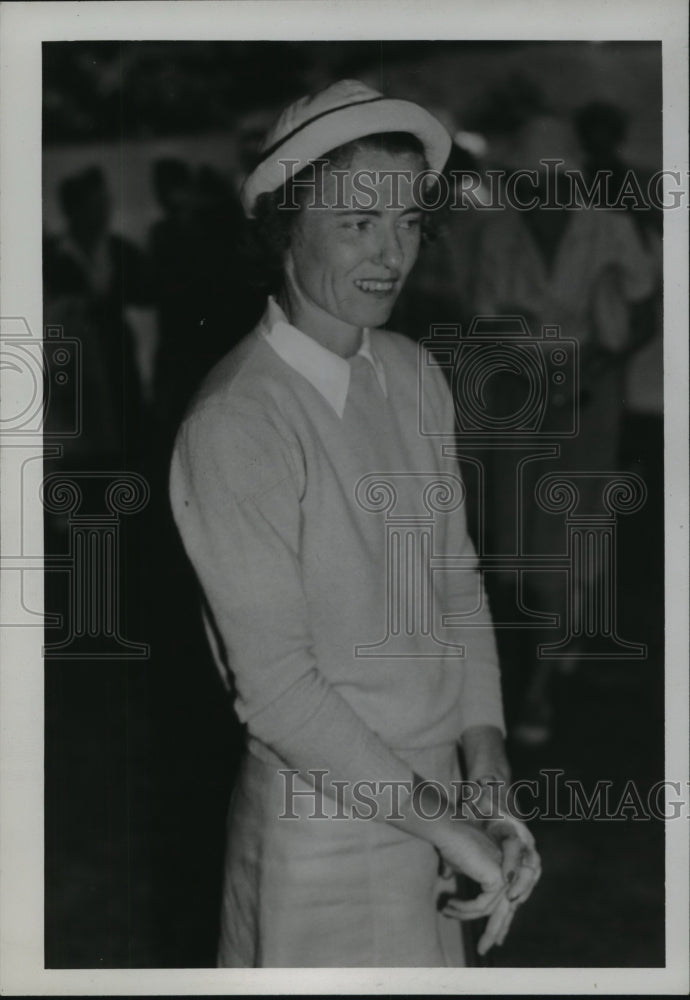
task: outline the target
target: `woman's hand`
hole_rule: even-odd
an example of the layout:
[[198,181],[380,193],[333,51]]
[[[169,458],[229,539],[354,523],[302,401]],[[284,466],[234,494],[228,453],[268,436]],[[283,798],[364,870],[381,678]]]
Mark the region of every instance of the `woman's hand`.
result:
[[[504,891],[497,896],[489,914],[489,918],[477,946],[477,950],[480,955],[484,955],[495,945],[502,945],[512,922],[516,909],[516,903],[511,903]],[[461,920],[474,919],[467,916],[463,909],[464,903],[458,899],[451,897],[445,904],[442,912],[444,916]]]
[[439,849],[445,872],[466,875],[480,886],[480,893],[472,900],[449,899],[443,911],[447,915],[465,920],[476,919],[487,916],[492,912],[499,898],[507,888],[501,869],[502,857],[499,846],[476,825],[466,820],[453,822],[453,833]]
[[502,857],[501,866],[504,879],[509,885],[507,897],[510,902],[521,904],[525,902],[541,877],[541,861],[535,845],[534,838],[525,824],[513,817],[507,816],[486,822],[484,829],[489,838],[500,848]]
[[[468,875],[481,886],[479,894],[471,900],[462,900],[456,897],[448,897],[441,912],[445,916],[463,921],[489,917],[486,926],[477,946],[479,954],[484,955],[492,946],[502,944],[510,926],[517,904],[509,900],[507,894],[511,884],[503,877],[504,858],[495,839],[489,837],[476,826],[471,825],[464,830],[455,848],[447,849],[442,856],[446,872],[450,871]],[[486,840],[491,845],[488,854]]]
[[472,904],[477,904],[477,916],[486,916],[480,905],[483,899],[488,905],[488,921],[478,946],[479,954],[485,954],[492,945],[503,944],[518,906],[529,897],[541,874],[541,864],[532,835],[525,824],[511,814],[506,797],[510,776],[502,732],[498,728],[490,726],[468,727],[463,733],[462,743],[470,781],[474,781],[480,790],[479,796],[472,800],[472,813],[480,828],[500,854],[501,890],[492,894],[483,893],[470,903],[454,898],[448,899],[443,910],[446,915],[460,919],[473,919]]
[[474,900],[464,901],[454,897],[448,898],[442,911],[444,915],[456,919],[465,920],[488,916],[487,924],[477,946],[480,955],[484,955],[494,945],[503,945],[518,906],[529,897],[541,874],[541,864],[532,835],[524,824],[512,818],[503,818],[486,823],[484,827],[486,834],[500,850],[501,883],[498,892],[487,887]]

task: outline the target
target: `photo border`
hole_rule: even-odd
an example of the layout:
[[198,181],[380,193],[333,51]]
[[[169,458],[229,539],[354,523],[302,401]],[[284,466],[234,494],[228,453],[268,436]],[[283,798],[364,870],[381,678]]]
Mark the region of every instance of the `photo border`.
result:
[[[24,317],[34,336],[42,336],[41,268],[41,42],[64,40],[362,40],[426,39],[432,29],[440,40],[662,41],[663,70],[663,169],[680,171],[688,185],[687,125],[688,121],[687,9],[682,0],[579,0],[496,0],[481,7],[466,0],[426,0],[422,18],[416,0],[220,0],[179,2],[56,3],[6,3],[1,6],[0,90],[2,131],[0,149],[0,258],[3,317]],[[688,993],[688,823],[679,821],[667,823],[666,968],[512,969],[508,968],[426,969],[56,969],[43,969],[44,860],[43,855],[43,694],[42,629],[4,628],[1,636],[0,791],[2,798],[0,932],[1,987],[4,995],[65,995],[341,993],[442,994]],[[687,550],[688,458],[688,218],[686,197],[684,210],[666,213],[664,225],[664,320],[666,631],[666,777],[688,786],[688,615]],[[3,480],[1,538],[10,538],[20,513],[37,554],[42,551],[43,512],[38,502],[18,512]],[[26,596],[32,607],[43,608],[41,573],[28,574]],[[10,388],[0,402],[4,412],[13,412]],[[0,453],[0,471],[7,471],[7,456]]]

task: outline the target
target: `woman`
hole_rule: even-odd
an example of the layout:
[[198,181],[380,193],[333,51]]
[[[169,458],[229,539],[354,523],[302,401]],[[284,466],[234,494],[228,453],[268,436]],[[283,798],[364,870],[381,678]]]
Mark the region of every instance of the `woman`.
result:
[[[447,901],[444,913],[455,918],[489,916],[480,951],[503,939],[516,906],[527,897],[539,875],[539,861],[527,829],[507,817],[483,829],[449,809],[461,740],[470,779],[507,781],[498,669],[488,615],[483,610],[461,639],[443,634],[442,613],[475,610],[481,593],[476,571],[437,574],[418,581],[434,619],[432,629],[397,629],[395,654],[376,655],[390,606],[388,535],[376,509],[382,496],[429,520],[429,486],[447,490],[434,522],[436,551],[472,559],[454,465],[443,458],[438,440],[419,435],[416,347],[398,335],[380,332],[419,250],[423,220],[417,180],[425,168],[442,169],[451,139],[437,121],[415,104],[387,99],[356,81],[343,81],[286,109],[264,142],[262,160],[244,184],[243,204],[278,256],[276,290],[259,325],[210,374],[180,428],[171,469],[171,498],[177,524],[204,591],[210,637],[248,735],[247,751],[230,807],[219,966],[425,966],[465,964],[457,926],[438,913],[439,888],[452,895],[453,881],[438,882],[439,859],[448,874],[465,873],[481,886],[475,901]],[[442,433],[453,434],[453,405],[442,377],[431,371],[424,401]]]

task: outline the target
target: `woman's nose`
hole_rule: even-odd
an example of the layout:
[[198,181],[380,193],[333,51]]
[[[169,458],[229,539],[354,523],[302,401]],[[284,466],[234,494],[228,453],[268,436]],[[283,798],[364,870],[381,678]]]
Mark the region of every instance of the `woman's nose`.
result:
[[383,264],[390,269],[396,269],[400,267],[403,259],[403,251],[399,240],[396,234],[391,234],[383,238],[382,244],[380,248],[380,259]]

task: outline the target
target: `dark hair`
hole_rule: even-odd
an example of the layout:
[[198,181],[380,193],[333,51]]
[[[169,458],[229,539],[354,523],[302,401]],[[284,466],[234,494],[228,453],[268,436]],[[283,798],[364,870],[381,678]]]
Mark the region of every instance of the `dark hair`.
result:
[[106,191],[105,177],[101,168],[96,164],[64,179],[61,183],[58,190],[58,197],[63,212],[70,219],[80,208],[85,198],[95,192],[101,193]]
[[[254,209],[255,218],[248,223],[243,250],[252,284],[265,289],[270,294],[278,292],[282,283],[284,254],[289,245],[294,224],[302,208],[306,189],[299,182],[312,177],[312,169],[309,165],[275,191],[262,194],[257,199]],[[371,134],[336,147],[320,158],[323,165],[343,169],[347,167],[358,152],[373,150],[394,154],[416,155],[422,160],[424,170],[429,169],[423,144],[416,136],[406,132],[392,132]],[[426,243],[433,238],[432,212],[424,209],[422,219],[422,240]]]
[[154,161],[152,175],[154,190],[159,201],[164,203],[171,192],[178,188],[192,185],[192,175],[189,166],[184,162],[175,158],[161,158]]
[[593,130],[600,130],[607,133],[611,143],[615,145],[623,141],[627,133],[629,119],[627,114],[622,108],[605,101],[593,101],[578,109],[574,115],[574,124],[581,142],[586,143]]

